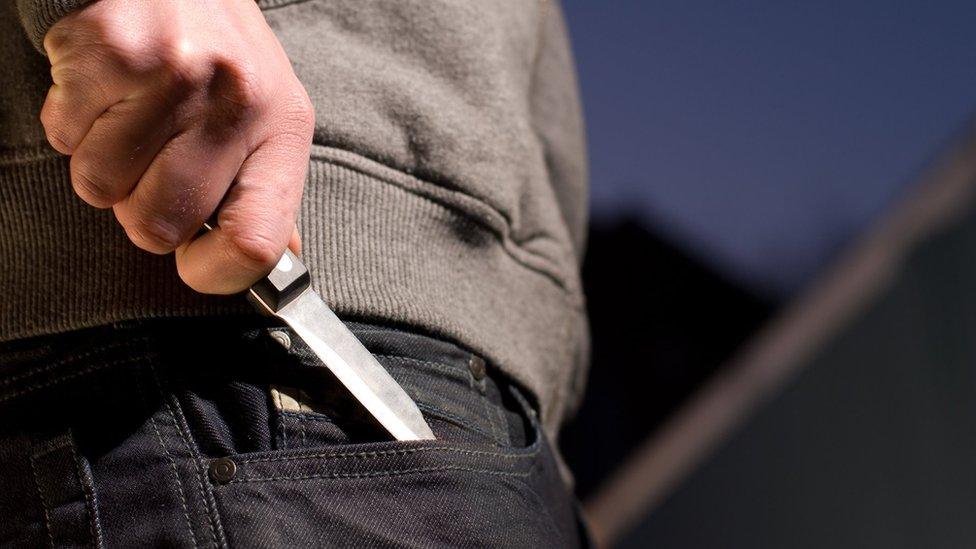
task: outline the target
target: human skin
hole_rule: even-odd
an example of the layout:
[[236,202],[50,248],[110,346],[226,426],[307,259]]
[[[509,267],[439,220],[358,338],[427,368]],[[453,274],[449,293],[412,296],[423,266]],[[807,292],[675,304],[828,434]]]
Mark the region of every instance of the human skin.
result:
[[[295,223],[304,184],[314,123],[314,110],[287,57],[254,0],[98,0],[58,21],[45,36],[44,45],[50,60],[53,82],[39,115],[49,141],[56,150],[70,156],[71,185],[81,199],[96,208],[111,208],[131,241],[141,249],[158,254],[175,252],[176,268],[183,281],[197,291],[216,294],[238,293],[271,271],[287,246],[297,252],[300,245]],[[198,236],[199,228],[216,213],[218,229]]]

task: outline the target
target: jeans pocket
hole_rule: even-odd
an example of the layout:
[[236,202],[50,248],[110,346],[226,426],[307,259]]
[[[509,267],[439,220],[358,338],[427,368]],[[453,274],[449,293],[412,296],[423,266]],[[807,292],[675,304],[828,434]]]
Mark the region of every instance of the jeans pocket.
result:
[[[398,330],[359,327],[358,332],[378,360],[417,405],[440,441],[479,443],[501,447],[524,447],[533,436],[532,423],[535,412],[518,401],[512,383],[491,371],[482,358],[446,342]],[[282,449],[311,448],[350,443],[375,442],[389,438],[334,379],[319,386],[307,382],[301,389],[278,384],[271,387],[270,392],[277,429],[277,448]],[[295,352],[312,369],[324,374],[317,358],[297,344]]]
[[[238,453],[324,448],[346,444],[388,441],[390,436],[376,424],[307,346],[286,328],[276,327],[244,331],[237,342],[220,341],[220,353],[196,358],[194,363],[171,368],[169,387],[181,404],[191,431],[204,456],[220,456]],[[517,401],[512,383],[496,374],[480,357],[445,341],[397,329],[354,324],[356,334],[418,406],[440,442],[480,443],[501,447],[525,447],[533,436],[534,410]],[[284,348],[276,341],[288,341]]]
[[[275,372],[265,383],[249,383],[250,387],[266,390],[264,404],[251,403],[261,410],[248,413],[268,430],[260,445],[241,444],[246,437],[230,435],[231,428],[194,429],[196,435],[226,439],[219,452],[207,451],[210,482],[231,545],[264,546],[402,545],[495,546],[574,546],[575,516],[532,404],[516,385],[493,373],[480,357],[444,341],[388,328],[354,326],[355,333],[417,403],[438,439],[426,441],[392,441],[386,434],[357,429],[357,412],[334,404],[335,392],[324,386],[323,366],[293,338],[289,349],[272,352]],[[252,391],[241,389],[235,395],[239,399]],[[225,418],[210,423],[231,425]]]
[[[571,500],[562,483],[550,450],[527,401],[515,388],[514,395],[530,423],[531,435],[524,446],[500,445],[484,439],[476,442],[459,440],[452,435],[431,441],[343,443],[232,455],[210,461],[213,488],[230,544],[272,546],[375,546],[574,547],[578,542]],[[434,419],[431,427],[439,433],[438,425]]]

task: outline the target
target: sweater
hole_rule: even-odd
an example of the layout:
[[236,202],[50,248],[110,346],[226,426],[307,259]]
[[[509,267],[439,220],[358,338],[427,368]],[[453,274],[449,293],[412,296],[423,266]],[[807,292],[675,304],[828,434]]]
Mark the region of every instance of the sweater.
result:
[[[588,354],[588,333],[579,272],[585,237],[587,176],[582,120],[572,59],[560,7],[552,0],[480,0],[257,0],[268,23],[277,36],[316,108],[316,125],[298,225],[313,286],[340,317],[406,325],[462,344],[528,389],[539,403],[544,427],[551,436],[580,399]],[[87,0],[21,0],[0,3],[0,63],[4,69],[0,96],[0,289],[0,342],[139,318],[256,314],[241,297],[196,294],[179,280],[173,258],[143,252],[130,243],[110,211],[91,208],[72,193],[68,159],[48,146],[38,115],[51,81],[42,41],[48,28],[71,10],[83,9]]]

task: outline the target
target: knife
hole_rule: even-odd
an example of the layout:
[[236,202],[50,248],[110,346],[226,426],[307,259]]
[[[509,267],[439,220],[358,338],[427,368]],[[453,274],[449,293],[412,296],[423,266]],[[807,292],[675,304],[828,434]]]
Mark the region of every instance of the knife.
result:
[[[269,275],[252,285],[248,291],[249,300],[261,311],[281,319],[289,325],[354,397],[396,440],[434,440],[435,436],[413,400],[325,303],[311,287],[309,271],[294,253],[287,249]],[[205,230],[213,230],[216,224],[204,223]]]

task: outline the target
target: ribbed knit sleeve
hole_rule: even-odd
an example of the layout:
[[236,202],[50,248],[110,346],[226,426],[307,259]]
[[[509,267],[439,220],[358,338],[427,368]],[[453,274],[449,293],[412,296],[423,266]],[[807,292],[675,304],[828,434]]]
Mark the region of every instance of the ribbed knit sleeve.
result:
[[21,23],[34,47],[41,53],[46,55],[43,45],[44,36],[50,28],[61,18],[71,12],[84,6],[94,0],[16,0]]

